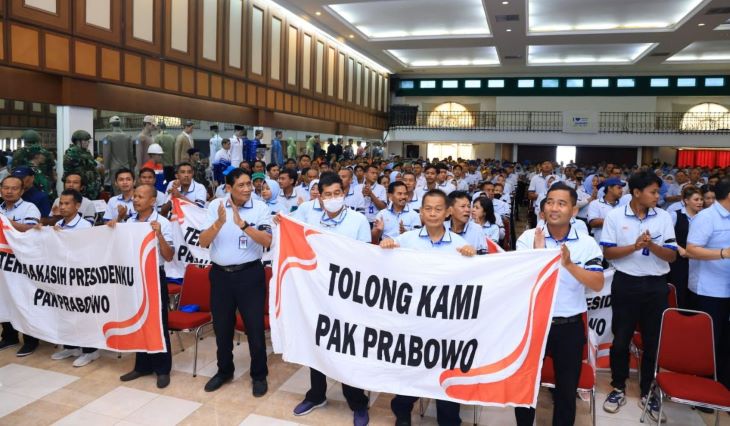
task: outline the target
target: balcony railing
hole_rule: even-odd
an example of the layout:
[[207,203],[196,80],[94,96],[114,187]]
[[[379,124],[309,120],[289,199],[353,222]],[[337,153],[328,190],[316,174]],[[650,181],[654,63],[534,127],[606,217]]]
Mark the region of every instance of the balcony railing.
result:
[[[520,132],[562,132],[564,128],[563,111],[482,111],[460,112],[437,112],[391,111],[389,128],[397,130],[462,130]],[[680,113],[648,112],[601,112],[598,116],[598,124],[594,124],[597,133],[629,133],[640,134],[663,133],[712,134],[730,134],[730,113]]]

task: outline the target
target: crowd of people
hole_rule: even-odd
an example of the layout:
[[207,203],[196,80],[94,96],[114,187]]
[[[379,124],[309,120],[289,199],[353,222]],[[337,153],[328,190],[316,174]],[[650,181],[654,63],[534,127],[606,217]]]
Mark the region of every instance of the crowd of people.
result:
[[[241,125],[226,139],[213,127],[209,162],[203,162],[191,138],[192,121],[176,139],[162,130],[153,138],[156,123],[148,116],[141,134],[122,156],[114,138],[127,141],[128,136],[112,134],[104,140],[105,165],[103,173],[87,149],[92,136],[84,131],[75,132],[64,160],[63,191],[55,197],[53,157],[28,130],[25,146],[8,157],[0,155],[1,211],[19,231],[26,232],[45,225],[63,233],[96,225],[115,227],[118,222],[147,222],[157,235],[160,258],[171,260],[174,249],[170,226],[171,198],[185,199],[207,209],[208,219],[199,244],[210,249],[211,306],[217,349],[218,371],[205,385],[205,391],[213,392],[233,379],[233,337],[237,311],[246,325],[251,362],[252,393],[257,398],[267,393],[267,359],[264,329],[265,289],[263,260],[272,243],[272,229],[278,225],[277,214],[289,215],[312,226],[390,250],[401,247],[457,253],[467,257],[494,253],[498,246],[520,250],[555,248],[561,249],[561,275],[546,347],[553,356],[556,379],[553,425],[574,424],[577,389],[585,337],[586,289],[597,291],[604,287],[603,269],[616,268],[611,290],[614,339],[610,354],[612,389],[602,406],[605,411],[616,414],[626,402],[626,388],[629,376],[629,345],[638,325],[643,341],[640,382],[641,403],[657,421],[660,401],[650,394],[662,313],[667,307],[668,282],[676,286],[679,306],[704,311],[713,317],[716,358],[721,382],[730,388],[730,168],[680,168],[659,164],[629,167],[616,164],[565,165],[547,161],[534,165],[490,160],[384,158],[366,155],[332,140],[325,150],[315,136],[308,137],[303,153],[277,130],[266,153],[261,148],[262,132],[247,140]],[[170,384],[171,359],[169,337],[165,354],[138,354],[134,369],[120,378],[124,382],[155,373],[160,389]],[[299,417],[326,405],[326,376],[312,368],[311,389],[293,411]],[[369,423],[367,393],[343,382],[343,391],[357,426]],[[99,358],[97,349],[66,346],[51,356],[55,361],[73,357],[75,366],[81,367]],[[398,425],[410,424],[415,397],[398,395],[390,402]],[[458,403],[437,401],[438,424],[460,424]],[[21,339],[10,323],[4,323],[0,350],[19,345]],[[517,407],[515,417],[518,425],[533,425],[536,410]],[[36,351],[38,340],[26,335],[17,356],[27,356]],[[527,231],[515,236],[518,209],[527,208]],[[104,213],[96,213],[94,199],[107,198]],[[163,293],[163,326],[167,332],[167,290]],[[166,282],[165,271],[160,269],[161,284]]]

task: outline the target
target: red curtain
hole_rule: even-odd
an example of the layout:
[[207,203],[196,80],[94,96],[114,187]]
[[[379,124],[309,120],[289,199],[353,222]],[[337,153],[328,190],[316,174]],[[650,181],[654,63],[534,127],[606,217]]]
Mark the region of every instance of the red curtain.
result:
[[725,167],[730,166],[730,151],[710,150],[679,150],[677,153],[677,167],[693,167],[697,166],[714,168],[715,167]]

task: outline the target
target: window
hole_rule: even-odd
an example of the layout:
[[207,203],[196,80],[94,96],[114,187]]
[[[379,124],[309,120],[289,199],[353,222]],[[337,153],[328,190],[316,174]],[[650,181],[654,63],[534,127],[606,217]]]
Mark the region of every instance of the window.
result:
[[557,79],[543,79],[542,82],[542,88],[558,88],[559,86],[559,80]]
[[730,111],[724,106],[714,103],[702,103],[691,108],[684,114],[680,125],[680,129],[686,131],[715,131],[726,128],[727,123],[730,119]]
[[592,79],[591,82],[591,87],[596,88],[605,88],[609,87],[609,79]]
[[724,86],[724,78],[720,77],[707,77],[709,78],[705,78],[705,87],[720,87]]
[[404,80],[400,82],[400,88],[403,89],[413,89],[414,87],[414,81],[410,80]]
[[669,79],[667,78],[652,78],[650,81],[650,86],[653,87],[668,87],[669,85]]
[[617,79],[617,87],[622,88],[631,88],[635,87],[635,79],[631,78],[621,78]]
[[458,88],[458,80],[443,80],[442,83],[442,88]]
[[567,79],[566,82],[566,87],[569,88],[582,88],[584,85],[584,80],[582,79]]
[[532,79],[528,79],[524,80],[518,80],[518,88],[534,88],[534,80]]
[[474,124],[474,118],[464,106],[458,103],[450,102],[438,105],[429,115],[428,120],[428,127],[472,128]]
[[488,80],[488,88],[504,88],[505,83],[504,80]]
[[464,85],[465,88],[481,88],[481,80],[465,80]]
[[431,89],[436,88],[436,81],[434,80],[421,80],[419,83],[419,87],[422,89]]
[[696,79],[694,78],[678,78],[677,81],[677,87],[695,87],[696,85]]

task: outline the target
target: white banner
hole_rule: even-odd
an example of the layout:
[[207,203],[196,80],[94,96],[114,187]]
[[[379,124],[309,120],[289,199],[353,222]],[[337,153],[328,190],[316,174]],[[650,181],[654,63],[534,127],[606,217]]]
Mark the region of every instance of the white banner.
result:
[[281,224],[275,234],[273,277],[270,283],[270,303],[272,338],[275,352],[282,353],[285,361],[311,366],[338,381],[369,390],[494,406],[535,406],[545,343],[557,284],[559,249],[507,253],[466,258],[459,255],[403,249],[384,250],[377,246],[318,231],[287,217],[279,216]]
[[161,324],[161,309],[157,239],[148,224],[120,224],[114,229],[104,226],[70,232],[56,231],[49,227],[23,233],[16,231],[5,217],[0,215],[2,226],[0,230],[0,320],[10,321],[20,332],[54,343],[121,351],[165,352],[165,342]]
[[583,111],[581,112],[565,111],[563,113],[563,132],[568,133],[598,133],[599,129],[599,113],[592,111]]
[[612,329],[611,285],[615,271],[612,267],[604,271],[604,286],[602,290],[598,292],[586,289],[586,298],[588,310],[587,314],[589,330],[589,342],[594,350],[590,353],[595,353],[594,366],[598,368],[610,368],[609,353],[613,338]]
[[172,197],[171,199],[173,206],[172,217],[171,221],[175,253],[171,262],[165,262],[165,271],[168,278],[183,278],[186,266],[189,264],[206,265],[210,263],[209,250],[199,246],[199,235],[203,231],[207,216],[207,210],[198,206],[191,202]]

